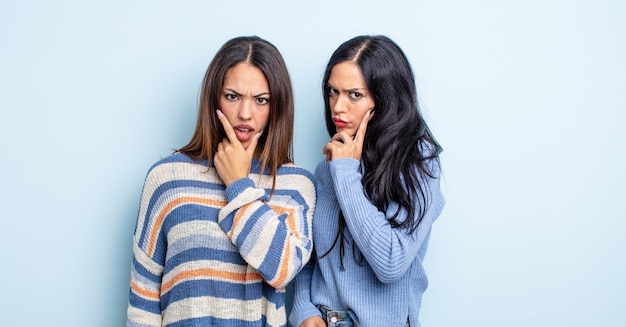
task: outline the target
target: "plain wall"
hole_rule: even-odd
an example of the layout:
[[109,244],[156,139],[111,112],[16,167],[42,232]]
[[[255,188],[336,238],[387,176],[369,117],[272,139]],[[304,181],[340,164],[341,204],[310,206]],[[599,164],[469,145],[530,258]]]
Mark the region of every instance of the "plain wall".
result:
[[295,162],[311,170],[322,157],[321,149],[327,138],[323,122],[320,84],[325,63],[333,50],[342,42],[358,34],[386,34],[402,46],[414,67],[425,117],[444,148],[442,157],[447,205],[434,227],[425,264],[431,284],[424,297],[421,318],[423,327],[624,326],[626,302],[626,128],[626,5],[621,1],[598,0],[498,1],[260,1],[1,1],[0,6],[0,258],[0,326],[123,326],[127,304],[131,245],[143,180],[151,164],[188,142],[195,124],[198,90],[207,65],[219,47],[233,36],[256,34],[273,42],[284,55],[292,77],[296,99]]

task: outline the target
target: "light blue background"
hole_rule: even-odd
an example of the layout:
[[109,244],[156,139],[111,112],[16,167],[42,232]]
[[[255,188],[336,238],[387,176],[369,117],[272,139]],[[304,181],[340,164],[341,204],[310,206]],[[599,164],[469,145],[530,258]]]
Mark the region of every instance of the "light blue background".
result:
[[392,37],[404,48],[414,67],[425,116],[446,151],[442,155],[447,206],[435,226],[425,266],[432,282],[424,298],[421,319],[424,327],[626,326],[626,287],[626,127],[626,5],[620,0],[430,1],[232,1],[2,1],[0,7],[0,144],[3,156],[0,171],[0,326],[122,326],[125,319],[132,237],[143,179],[151,164],[187,142],[194,126],[198,91],[205,69],[220,45],[233,36],[256,34],[273,42],[284,55],[294,83],[296,99],[295,162],[313,171],[327,137],[323,124],[319,83],[329,55],[341,42],[357,34],[378,33]]

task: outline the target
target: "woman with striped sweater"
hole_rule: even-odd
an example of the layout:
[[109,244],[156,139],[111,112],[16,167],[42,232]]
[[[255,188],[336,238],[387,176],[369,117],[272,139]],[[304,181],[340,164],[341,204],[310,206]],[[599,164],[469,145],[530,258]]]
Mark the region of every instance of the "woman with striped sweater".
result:
[[143,189],[134,239],[127,326],[286,326],[285,287],[306,264],[312,252],[312,217],[316,199],[313,177],[308,171],[292,164],[292,147],[294,105],[291,83],[283,58],[273,45],[259,37],[237,37],[225,43],[210,64],[204,78],[196,127],[190,142],[173,154],[155,163],[148,172]]

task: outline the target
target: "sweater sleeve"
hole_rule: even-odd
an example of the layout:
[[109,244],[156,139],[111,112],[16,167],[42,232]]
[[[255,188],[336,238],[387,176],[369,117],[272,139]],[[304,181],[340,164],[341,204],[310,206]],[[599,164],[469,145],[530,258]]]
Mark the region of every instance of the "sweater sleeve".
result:
[[293,326],[299,326],[307,318],[320,315],[320,312],[312,302],[311,297],[311,281],[315,264],[314,258],[313,257],[296,277],[295,277],[293,285],[294,289],[294,294],[293,307],[289,317],[289,323]]
[[151,170],[146,177],[140,202],[140,209],[133,240],[133,258],[131,267],[129,301],[126,327],[139,327],[162,326],[160,291],[166,251],[161,230],[161,223],[158,213],[158,204],[160,196],[166,192],[164,187],[160,184],[159,175],[155,170]]
[[[364,194],[358,160],[346,158],[331,161],[330,166],[336,192],[340,206],[346,220],[346,224],[352,236],[360,250],[380,281],[384,283],[390,283],[400,278],[409,268],[427,239],[432,224],[443,208],[444,200],[440,190],[438,178],[429,178],[423,182],[428,183],[429,193],[429,206],[415,233],[408,234],[406,229],[392,228],[386,217],[397,210],[397,204],[392,204],[386,212],[380,212],[377,207],[370,202]],[[397,219],[402,222],[406,217],[406,211],[401,210]]]
[[315,203],[315,187],[312,176],[304,174],[293,174],[278,178],[289,178],[289,189],[284,188],[275,190],[271,201],[265,189],[255,187],[254,182],[249,178],[243,178],[232,183],[226,190],[227,205],[220,210],[218,221],[220,226],[238,249],[240,254],[249,265],[257,269],[266,282],[276,288],[284,288],[290,282],[309,260],[312,249],[312,220]]

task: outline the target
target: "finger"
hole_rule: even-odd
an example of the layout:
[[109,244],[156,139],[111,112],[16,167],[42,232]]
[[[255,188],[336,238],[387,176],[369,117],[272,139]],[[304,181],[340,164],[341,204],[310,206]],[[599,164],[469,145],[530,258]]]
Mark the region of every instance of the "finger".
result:
[[365,115],[361,121],[358,129],[354,138],[355,143],[356,141],[361,142],[358,144],[362,145],[364,140],[365,135],[367,128],[368,123],[373,115],[373,109],[370,109]]
[[216,111],[218,118],[220,121],[228,138],[231,143],[238,142],[238,140],[234,131],[234,130],[226,117],[220,109],[217,109]]
[[263,132],[264,131],[258,132],[260,133],[255,134],[247,148],[246,151],[250,159],[251,158],[252,158],[254,154],[256,147],[261,136]]
[[331,142],[339,142],[345,144],[349,141],[350,141],[353,139],[344,131],[337,133],[331,138]]
[[323,147],[323,153],[325,156],[325,160],[328,161],[332,158],[332,150],[331,148],[333,145],[329,143]]

